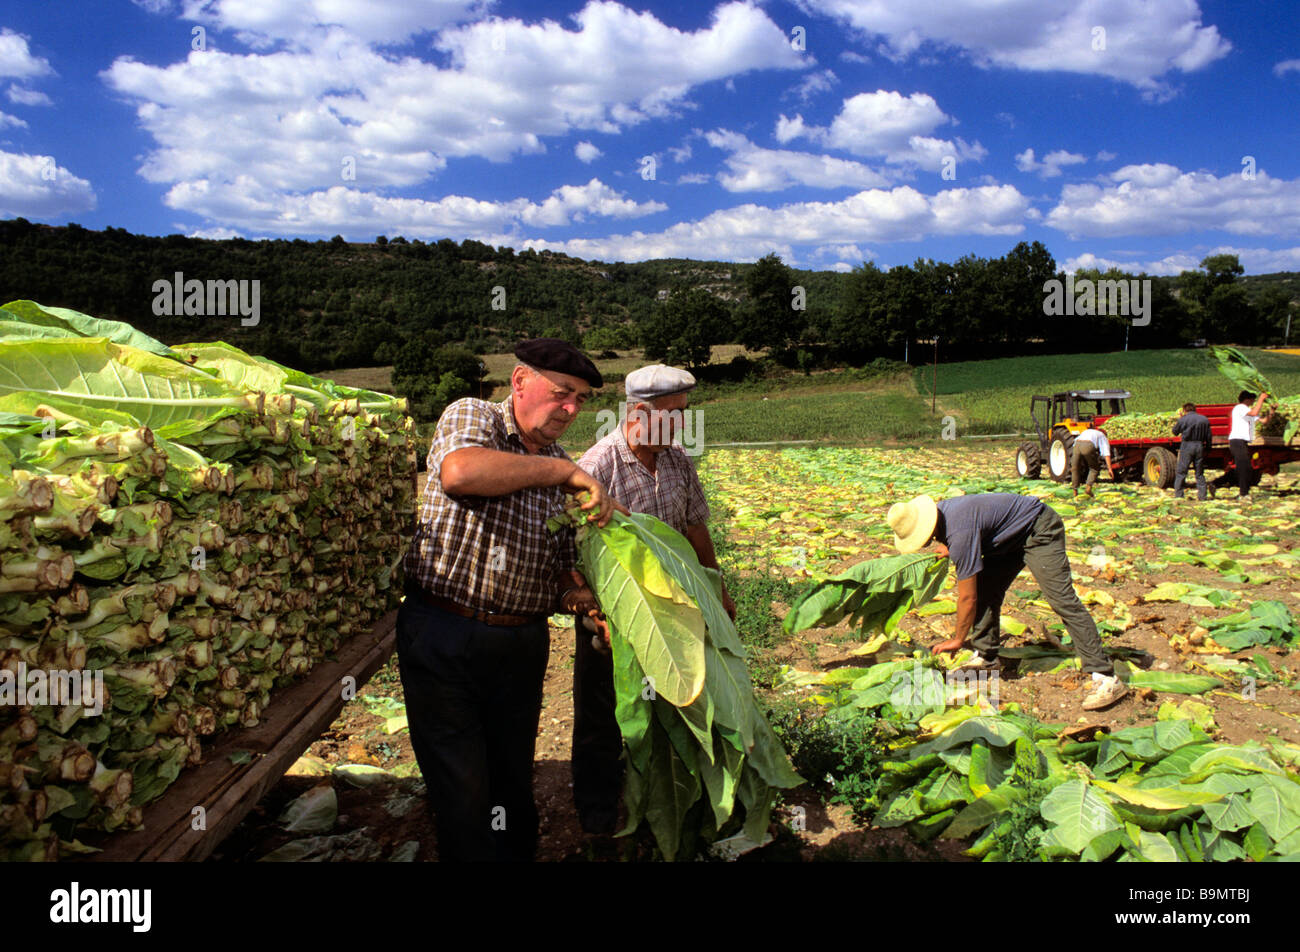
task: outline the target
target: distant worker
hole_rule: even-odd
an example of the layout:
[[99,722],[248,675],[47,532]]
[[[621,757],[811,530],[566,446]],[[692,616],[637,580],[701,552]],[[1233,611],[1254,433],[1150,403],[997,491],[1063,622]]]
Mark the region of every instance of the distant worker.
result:
[[[635,370],[626,376],[626,418],[584,453],[578,464],[633,512],[651,514],[684,536],[703,566],[719,568],[708,526],[709,508],[694,466],[678,436],[688,411],[689,393],[697,384],[692,373],[658,363]],[[589,617],[579,617],[575,626],[576,642],[573,688],[574,722],[572,741],[573,795],[582,830],[595,835],[612,833],[616,826],[623,773],[622,736],[617,720],[612,658],[609,647],[595,634]],[[735,619],[735,604],[724,586],[722,594],[723,608]],[[699,428],[689,428],[698,437]]]
[[[1231,410],[1231,429],[1229,435],[1229,445],[1236,469],[1240,498],[1248,497],[1253,479],[1251,460],[1252,454],[1247,445],[1255,439],[1255,427],[1258,422],[1267,422],[1271,417],[1271,412],[1260,421],[1259,416],[1260,410],[1268,394],[1260,393],[1257,398],[1251,392],[1243,390],[1239,393],[1238,404]],[[1251,400],[1255,400],[1254,407],[1250,406]]]
[[1072,463],[1072,485],[1073,495],[1077,498],[1081,477],[1081,471],[1086,468],[1087,473],[1086,477],[1085,492],[1089,497],[1093,496],[1092,486],[1104,460],[1113,479],[1115,470],[1110,457],[1110,446],[1105,433],[1090,426],[1075,438]]
[[1212,437],[1211,424],[1208,418],[1198,412],[1194,403],[1188,402],[1183,405],[1181,417],[1173,423],[1172,433],[1181,439],[1175,473],[1174,498],[1184,498],[1183,486],[1190,466],[1194,468],[1199,501],[1205,501],[1207,497],[1207,484],[1204,472],[1205,458],[1205,447],[1210,444]]
[[970,633],[975,655],[961,667],[972,669],[997,669],[1001,608],[1008,587],[1027,565],[1046,600],[1064,622],[1085,673],[1091,675],[1093,688],[1081,703],[1084,710],[1096,710],[1110,706],[1128,694],[1128,687],[1118,679],[1103,646],[1095,623],[1074,590],[1061,516],[1034,496],[1000,493],[963,495],[937,502],[925,495],[892,506],[886,516],[900,553],[916,552],[934,541],[937,554],[951,558],[957,580],[957,613],[954,637],[933,646],[932,653],[960,651]]

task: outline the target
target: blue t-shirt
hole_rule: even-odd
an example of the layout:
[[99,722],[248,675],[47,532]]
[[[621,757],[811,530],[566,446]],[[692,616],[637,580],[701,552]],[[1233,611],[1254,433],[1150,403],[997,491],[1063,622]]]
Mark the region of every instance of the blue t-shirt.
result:
[[985,493],[940,500],[936,505],[943,518],[943,523],[936,532],[936,541],[946,544],[958,580],[971,577],[981,572],[983,556],[1004,554],[1016,548],[1016,544],[1022,541],[1045,507],[1041,500],[1032,496],[1003,493]]

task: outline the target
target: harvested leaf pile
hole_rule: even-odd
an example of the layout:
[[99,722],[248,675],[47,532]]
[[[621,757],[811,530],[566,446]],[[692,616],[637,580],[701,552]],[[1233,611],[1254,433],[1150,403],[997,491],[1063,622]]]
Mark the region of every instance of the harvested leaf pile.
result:
[[1171,429],[1177,418],[1177,414],[1150,414],[1126,413],[1110,417],[1101,426],[1110,440],[1130,440],[1143,439],[1166,440],[1173,439]]
[[1258,435],[1268,437],[1282,437],[1288,444],[1300,430],[1300,395],[1277,399],[1267,422],[1258,427]]
[[611,629],[617,720],[624,740],[626,835],[646,821],[665,859],[691,858],[697,841],[707,842],[740,826],[737,806],[743,807],[743,836],[756,845],[766,837],[775,791],[802,783],[755,700],[743,646],[721,600],[721,581],[716,572],[702,567],[688,540],[651,515],[636,513],[626,517],[616,513],[604,529],[578,521],[586,514],[577,508],[551,526],[579,524],[577,542],[581,569],[594,590]]
[[1212,347],[1211,351],[1218,362],[1218,369],[1242,390],[1258,394],[1265,393],[1270,394],[1265,404],[1271,414],[1269,420],[1258,428],[1257,435],[1264,437],[1282,437],[1288,444],[1300,429],[1300,395],[1279,398],[1274,387],[1243,353],[1233,347]]
[[[1166,706],[1158,723],[1113,731],[1069,731],[1026,715],[1011,703],[997,711],[986,703],[953,707],[955,685],[930,661],[904,658],[863,669],[841,669],[820,678],[825,716],[874,735],[882,754],[868,772],[865,809],[877,827],[906,827],[916,838],[975,838],[967,853],[988,860],[1083,859],[1228,861],[1300,858],[1300,746],[1280,743],[1215,744],[1196,722],[1197,708]],[[1176,681],[1162,689],[1181,690]]]
[[[274,689],[303,673],[398,602],[399,564],[412,528],[417,460],[403,400],[332,384],[216,342],[169,348],[123,324],[16,301],[0,310],[0,859],[51,859],[84,848],[73,839],[77,829],[108,830],[139,826],[142,809],[201,756],[199,738],[230,726],[256,724]],[[79,704],[36,689],[31,671],[102,673],[103,692],[88,674]]]

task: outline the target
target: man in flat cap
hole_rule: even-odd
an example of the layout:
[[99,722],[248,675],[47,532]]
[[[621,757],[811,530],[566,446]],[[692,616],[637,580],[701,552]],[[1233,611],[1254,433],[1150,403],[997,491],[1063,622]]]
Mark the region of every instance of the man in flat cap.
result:
[[1005,593],[1022,568],[1028,566],[1048,603],[1064,622],[1085,673],[1091,674],[1093,688],[1081,705],[1087,711],[1110,706],[1128,694],[1128,688],[1119,680],[1103,647],[1096,625],[1074,590],[1061,516],[1036,497],[1003,493],[970,494],[936,502],[926,494],[892,506],[886,516],[900,553],[916,552],[934,541],[937,554],[951,559],[957,578],[957,614],[954,637],[932,647],[933,654],[961,650],[973,628],[974,656],[962,667],[997,669],[1001,608]]
[[[688,393],[696,385],[695,377],[686,371],[657,363],[634,371],[625,378],[625,418],[581,457],[578,464],[609,489],[616,499],[634,512],[650,513],[686,537],[703,566],[717,568],[717,561],[708,527],[709,508],[694,467],[682,445],[675,442],[687,413]],[[575,624],[576,648],[573,691],[575,714],[572,760],[575,804],[584,830],[595,835],[614,831],[622,779],[621,734],[616,720],[612,660],[605,638],[595,636],[588,617]],[[731,618],[735,618],[735,605],[724,586],[723,603]]]
[[547,617],[558,610],[581,614],[597,610],[594,595],[577,570],[573,532],[549,533],[545,521],[562,511],[565,492],[590,491],[589,518],[605,525],[617,506],[602,484],[576,465],[556,443],[602,379],[595,365],[572,345],[552,338],[519,343],[508,398],[499,403],[464,398],[449,405],[438,422],[428,457],[428,480],[411,548],[405,558],[406,595],[397,619],[397,648],[413,747],[438,821],[438,851],[443,860],[530,860],[535,854],[539,819],[532,791],[533,760],[549,646]]

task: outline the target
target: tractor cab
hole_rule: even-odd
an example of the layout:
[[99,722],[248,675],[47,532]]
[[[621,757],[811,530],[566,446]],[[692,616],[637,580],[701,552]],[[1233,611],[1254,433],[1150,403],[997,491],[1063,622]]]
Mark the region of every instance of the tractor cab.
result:
[[1075,437],[1089,427],[1117,414],[1125,412],[1126,401],[1132,394],[1125,390],[1104,390],[1074,390],[1050,395],[1036,395],[1031,398],[1031,415],[1038,439],[1020,444],[1016,454],[1016,471],[1022,477],[1037,478],[1045,461],[1052,478],[1058,481],[1068,480],[1071,453]]
[[1073,390],[1048,396],[1034,395],[1031,401],[1031,416],[1041,444],[1046,447],[1053,431],[1060,427],[1076,435],[1101,419],[1125,412],[1126,400],[1131,398],[1131,392],[1124,390]]

